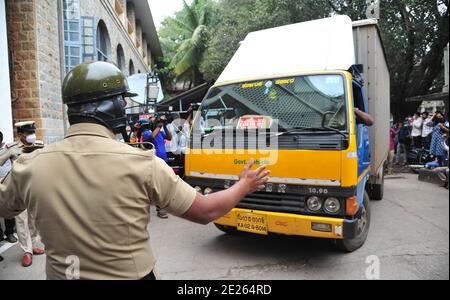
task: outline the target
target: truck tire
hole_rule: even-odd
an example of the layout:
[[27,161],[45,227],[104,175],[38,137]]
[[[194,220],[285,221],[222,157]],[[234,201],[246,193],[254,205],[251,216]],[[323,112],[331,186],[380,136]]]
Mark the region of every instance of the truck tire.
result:
[[222,225],[214,223],[214,224],[218,229],[227,234],[237,234],[238,232],[238,230],[236,228],[229,226]]
[[362,247],[366,240],[369,232],[371,215],[370,214],[370,202],[369,195],[365,191],[364,197],[363,206],[360,218],[358,221],[357,230],[357,234],[355,238],[349,239],[343,238],[345,239],[338,239],[334,240],[337,248],[345,252],[352,252]]
[[381,182],[380,184],[370,184],[368,185],[368,189],[369,195],[371,200],[379,201],[383,200],[384,194],[384,173],[383,171]]
[[383,200],[384,192],[384,182],[381,184],[373,184],[371,188],[371,197],[370,195],[371,200],[379,201]]

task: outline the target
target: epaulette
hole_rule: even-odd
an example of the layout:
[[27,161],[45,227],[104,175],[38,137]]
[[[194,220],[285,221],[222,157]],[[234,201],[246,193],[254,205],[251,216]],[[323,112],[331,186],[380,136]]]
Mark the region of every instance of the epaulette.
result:
[[18,144],[18,142],[14,142],[9,144],[8,144],[4,147],[7,149],[8,149]]

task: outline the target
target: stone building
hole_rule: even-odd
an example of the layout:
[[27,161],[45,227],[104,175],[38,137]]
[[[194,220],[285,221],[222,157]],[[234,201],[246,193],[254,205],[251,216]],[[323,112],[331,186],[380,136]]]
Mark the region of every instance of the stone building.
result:
[[143,0],[0,0],[0,64],[1,70],[0,129],[6,137],[5,141],[9,142],[12,138],[12,124],[17,121],[32,120],[36,121],[38,138],[47,143],[55,142],[63,138],[67,128],[67,124],[61,94],[61,84],[65,74],[75,66],[85,61],[101,60],[115,63],[126,75],[150,72],[156,60],[162,53],[148,2]]

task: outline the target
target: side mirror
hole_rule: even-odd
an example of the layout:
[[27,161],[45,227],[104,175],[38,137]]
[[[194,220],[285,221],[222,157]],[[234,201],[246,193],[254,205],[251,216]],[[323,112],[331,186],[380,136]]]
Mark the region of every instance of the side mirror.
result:
[[364,82],[363,73],[364,75],[364,66],[361,64],[354,64],[356,65],[352,65],[348,71],[352,74],[354,79],[362,83]]
[[364,66],[361,64],[356,64],[351,67],[355,70],[354,71],[360,74],[364,74]]

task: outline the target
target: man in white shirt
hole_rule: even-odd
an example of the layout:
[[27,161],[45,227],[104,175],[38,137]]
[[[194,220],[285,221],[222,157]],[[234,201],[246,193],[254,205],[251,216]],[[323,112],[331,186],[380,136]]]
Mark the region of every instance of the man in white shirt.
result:
[[431,134],[433,130],[433,126],[429,126],[429,124],[432,120],[432,116],[430,117],[428,113],[429,112],[423,112],[422,115],[423,122],[422,133],[422,147],[425,149],[429,149],[430,147],[431,137],[432,135]]
[[411,136],[412,136],[414,148],[421,148],[422,144],[421,145],[422,134],[422,130],[423,120],[419,113],[418,112],[414,114],[413,118]]

